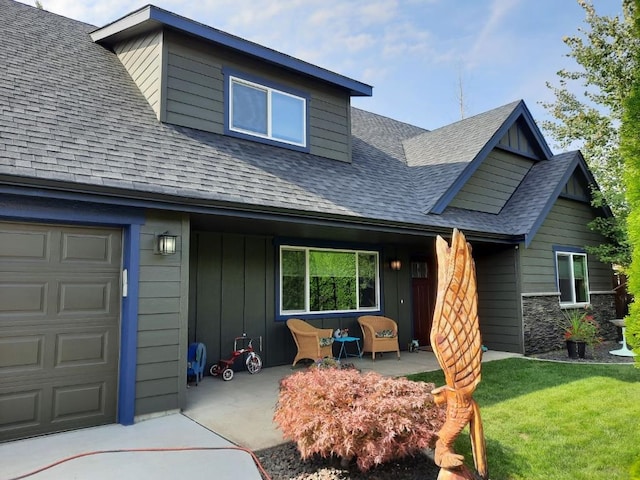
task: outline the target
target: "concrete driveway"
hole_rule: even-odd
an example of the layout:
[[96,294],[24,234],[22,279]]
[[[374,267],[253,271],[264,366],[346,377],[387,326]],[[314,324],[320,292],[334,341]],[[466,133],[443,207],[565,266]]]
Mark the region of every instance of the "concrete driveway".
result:
[[[0,444],[0,479],[5,480],[21,478],[32,480],[99,480],[128,479],[143,480],[150,479],[214,478],[218,480],[263,480],[250,454],[237,449],[234,445],[180,413],[139,421],[134,426],[111,425],[89,428]],[[113,453],[99,453],[70,459],[75,456],[100,451],[121,450]],[[177,450],[194,447],[205,448],[207,450]],[[26,477],[22,476],[43,468],[47,469]],[[143,449],[145,451],[121,451]]]

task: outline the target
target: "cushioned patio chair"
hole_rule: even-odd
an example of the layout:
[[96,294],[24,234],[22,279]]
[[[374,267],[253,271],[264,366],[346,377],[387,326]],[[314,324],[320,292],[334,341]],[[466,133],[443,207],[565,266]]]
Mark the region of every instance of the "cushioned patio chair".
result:
[[363,352],[371,352],[373,362],[377,353],[388,352],[397,352],[398,361],[400,358],[400,353],[398,337],[398,330],[396,322],[389,318],[382,316],[362,316],[357,319],[361,327],[363,336]]
[[302,359],[310,359],[314,361],[327,357],[333,357],[332,344],[333,344],[332,329],[319,329],[300,319],[291,318],[286,321],[287,325],[291,332],[298,350],[297,354],[294,359],[292,366],[295,366],[298,361]]

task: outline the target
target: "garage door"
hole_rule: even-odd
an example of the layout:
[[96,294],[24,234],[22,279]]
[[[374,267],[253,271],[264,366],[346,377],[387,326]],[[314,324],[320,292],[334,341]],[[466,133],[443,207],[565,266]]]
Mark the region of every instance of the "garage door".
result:
[[117,403],[120,303],[119,285],[122,249],[122,233],[119,229],[8,223],[0,223],[0,442],[40,434],[115,422]]

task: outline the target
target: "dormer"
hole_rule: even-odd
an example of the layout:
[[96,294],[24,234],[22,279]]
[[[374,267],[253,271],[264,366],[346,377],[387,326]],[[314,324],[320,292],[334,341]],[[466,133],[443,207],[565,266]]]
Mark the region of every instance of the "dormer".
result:
[[92,39],[115,53],[151,106],[159,121],[299,151],[345,162],[351,162],[350,100],[352,96],[371,96],[373,87],[158,8],[148,5],[92,33]]

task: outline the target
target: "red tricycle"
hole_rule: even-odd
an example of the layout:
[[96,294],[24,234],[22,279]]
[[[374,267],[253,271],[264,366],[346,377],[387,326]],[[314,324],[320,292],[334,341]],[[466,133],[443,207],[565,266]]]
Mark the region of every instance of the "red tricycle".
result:
[[[254,349],[253,342],[256,338],[248,337],[244,333],[243,336],[234,338],[234,350],[231,358],[224,360],[220,360],[209,369],[212,376],[221,376],[223,380],[228,381],[234,377],[233,365],[236,359],[244,354],[247,354],[245,365],[250,374],[258,373],[262,367],[262,360],[258,353]],[[259,341],[259,351],[262,351],[262,336],[256,337]],[[242,344],[242,348],[237,347],[240,340]]]

